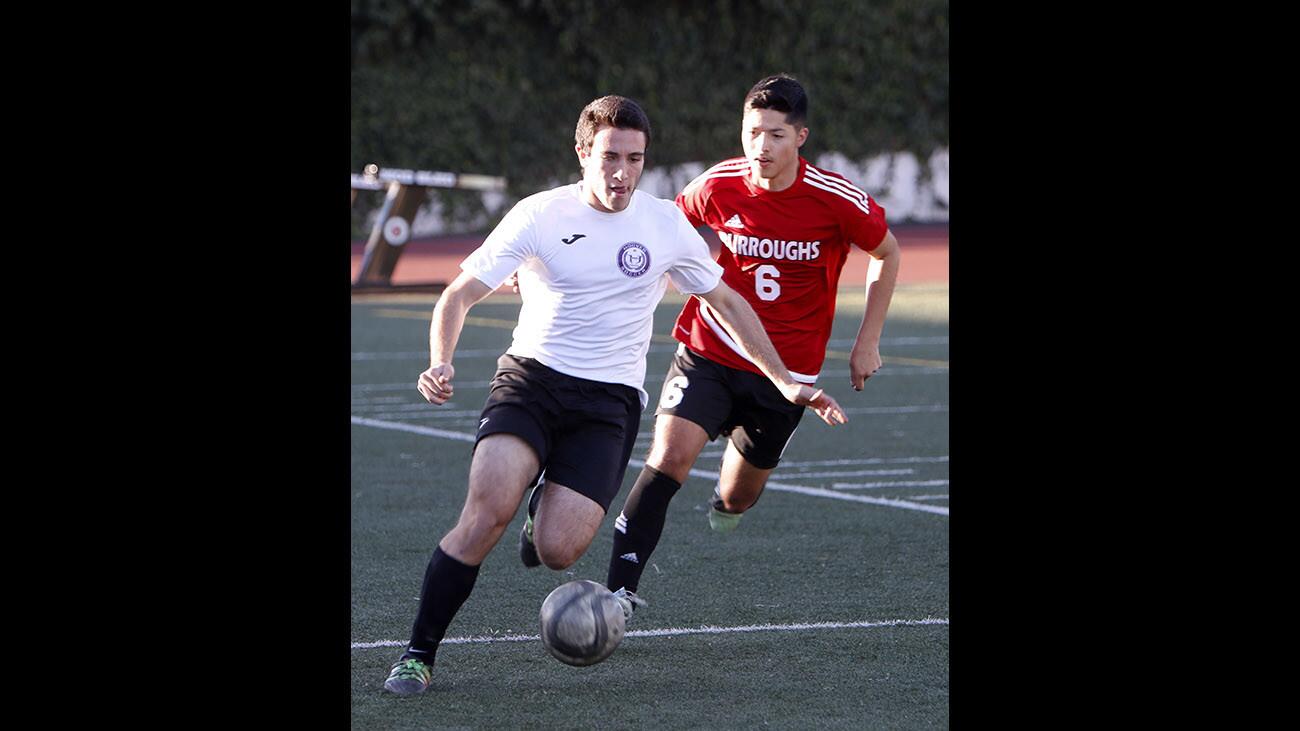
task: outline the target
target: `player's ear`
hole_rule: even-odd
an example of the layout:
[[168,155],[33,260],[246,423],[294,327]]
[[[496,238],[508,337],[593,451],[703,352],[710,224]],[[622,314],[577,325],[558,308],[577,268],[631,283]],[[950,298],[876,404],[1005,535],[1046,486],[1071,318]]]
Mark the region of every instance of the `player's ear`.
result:
[[584,165],[586,158],[589,156],[583,148],[581,144],[575,143],[575,151],[578,157],[580,166]]
[[802,147],[808,138],[810,131],[808,127],[804,126],[799,128],[797,135],[797,146]]

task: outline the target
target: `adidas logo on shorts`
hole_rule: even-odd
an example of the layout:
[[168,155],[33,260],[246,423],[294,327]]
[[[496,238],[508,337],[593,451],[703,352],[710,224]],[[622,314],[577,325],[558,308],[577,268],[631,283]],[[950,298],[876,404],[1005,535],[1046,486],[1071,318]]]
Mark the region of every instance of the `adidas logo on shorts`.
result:
[[639,564],[639,562],[636,552],[629,552],[619,557],[624,560]]

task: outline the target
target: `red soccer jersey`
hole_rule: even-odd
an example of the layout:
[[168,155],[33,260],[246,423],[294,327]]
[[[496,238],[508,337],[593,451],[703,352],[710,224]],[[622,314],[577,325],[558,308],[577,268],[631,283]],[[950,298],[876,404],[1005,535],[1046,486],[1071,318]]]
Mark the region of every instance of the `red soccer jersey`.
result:
[[[719,162],[690,183],[675,200],[693,226],[707,225],[716,232],[724,245],[717,260],[723,268],[723,280],[751,303],[792,377],[806,383],[814,382],[822,367],[833,321],[838,281],[852,243],[867,251],[877,248],[888,231],[884,209],[841,175],[814,167],[800,156],[797,180],[785,190],[769,192],[749,182],[749,161],[742,157]],[[675,323],[674,336],[693,350],[725,366],[760,373],[701,299],[691,296]]]

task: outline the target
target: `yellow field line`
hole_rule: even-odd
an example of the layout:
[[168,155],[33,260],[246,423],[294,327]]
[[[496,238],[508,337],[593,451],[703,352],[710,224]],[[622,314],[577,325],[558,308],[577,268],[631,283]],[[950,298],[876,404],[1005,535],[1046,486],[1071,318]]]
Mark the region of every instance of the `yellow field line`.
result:
[[[882,362],[889,363],[946,368],[950,367],[949,361],[900,357],[896,356],[882,356]],[[513,329],[517,323],[509,320],[468,316],[464,319],[466,324],[492,328]],[[416,319],[428,319],[432,314],[420,311],[386,309],[373,310],[374,316]],[[849,361],[849,353],[829,349],[825,355],[829,359]],[[676,343],[676,339],[668,335],[652,335],[652,342],[669,344]]]

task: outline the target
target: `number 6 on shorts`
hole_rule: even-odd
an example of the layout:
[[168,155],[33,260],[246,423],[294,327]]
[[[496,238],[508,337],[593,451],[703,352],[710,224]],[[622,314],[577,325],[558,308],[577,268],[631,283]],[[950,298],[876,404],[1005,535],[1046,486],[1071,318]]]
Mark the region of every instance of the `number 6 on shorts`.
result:
[[661,396],[660,407],[666,409],[672,408],[679,404],[684,397],[683,390],[689,386],[689,381],[687,377],[679,375],[671,379],[666,382]]

